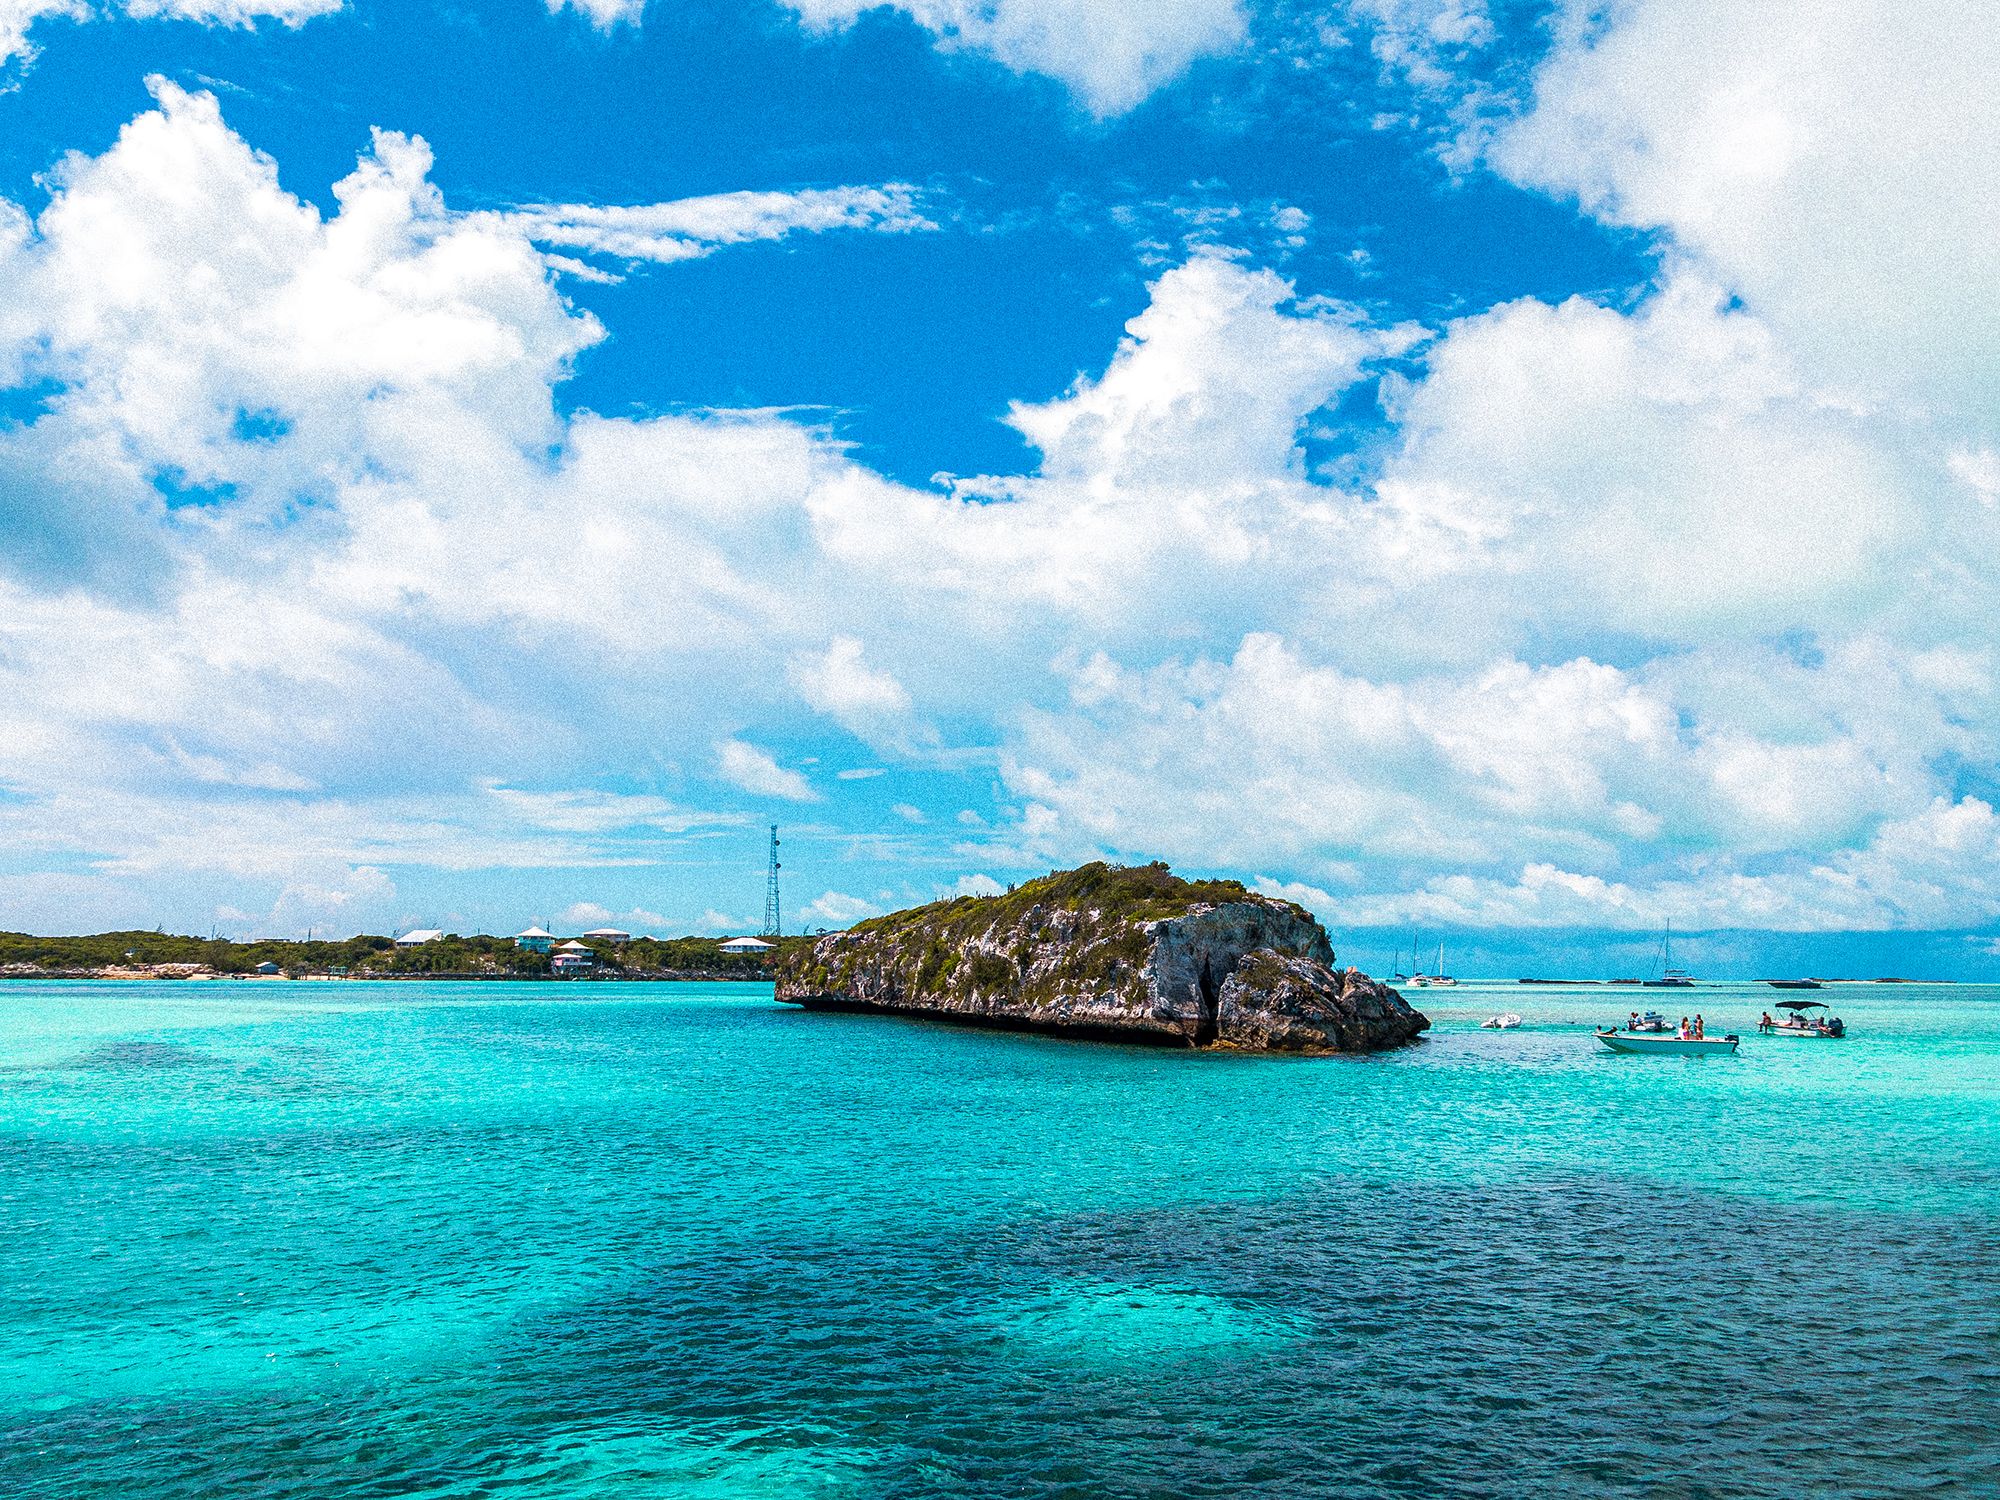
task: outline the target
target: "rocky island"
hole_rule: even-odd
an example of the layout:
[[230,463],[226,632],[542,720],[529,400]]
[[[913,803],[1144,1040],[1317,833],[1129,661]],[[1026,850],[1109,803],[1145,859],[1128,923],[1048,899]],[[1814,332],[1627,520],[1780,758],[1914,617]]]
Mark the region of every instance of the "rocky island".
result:
[[1350,969],[1339,971],[1325,929],[1294,903],[1254,893],[1235,880],[1182,880],[1161,863],[1129,868],[1095,863],[1025,883],[1002,895],[960,897],[879,917],[788,951],[778,963],[776,999],[811,1009],[865,1011],[1173,1046],[1316,1053],[1373,1051],[1409,1043],[1430,1025],[1397,992]]

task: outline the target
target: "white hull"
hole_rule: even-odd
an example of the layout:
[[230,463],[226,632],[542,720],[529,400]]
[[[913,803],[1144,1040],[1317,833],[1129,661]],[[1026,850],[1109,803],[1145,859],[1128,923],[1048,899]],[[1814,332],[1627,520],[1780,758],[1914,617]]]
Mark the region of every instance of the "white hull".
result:
[[1598,1031],[1595,1037],[1613,1052],[1632,1054],[1693,1055],[1734,1054],[1739,1043],[1736,1037],[1684,1039],[1672,1034],[1664,1035]]

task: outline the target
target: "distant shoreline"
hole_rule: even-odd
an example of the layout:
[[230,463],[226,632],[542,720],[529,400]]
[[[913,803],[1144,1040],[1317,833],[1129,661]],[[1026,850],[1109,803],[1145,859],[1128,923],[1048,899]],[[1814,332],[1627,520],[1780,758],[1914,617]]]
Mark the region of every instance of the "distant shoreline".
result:
[[265,974],[208,971],[184,972],[135,971],[127,968],[73,969],[50,969],[27,966],[8,966],[0,970],[0,980],[45,981],[87,980],[114,983],[197,983],[218,982],[256,984],[321,983],[396,983],[426,981],[509,983],[603,984],[608,983],[772,983],[771,975],[718,972],[604,972],[556,976],[550,974],[507,972],[419,972],[340,974],[321,973]]
[[247,941],[131,930],[88,935],[50,936],[0,931],[0,978],[129,981],[185,981],[191,979],[430,979],[464,981],[525,980],[684,982],[769,981],[778,954],[806,938],[775,938],[749,953],[727,950],[723,938],[694,936],[662,938],[600,931],[565,941],[535,930],[516,937],[424,931],[397,937],[364,934],[338,940],[256,939]]

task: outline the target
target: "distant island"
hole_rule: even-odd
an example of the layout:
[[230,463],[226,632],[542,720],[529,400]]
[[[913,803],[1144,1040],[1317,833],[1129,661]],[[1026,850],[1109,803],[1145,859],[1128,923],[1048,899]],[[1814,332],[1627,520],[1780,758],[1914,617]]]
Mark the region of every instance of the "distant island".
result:
[[46,937],[0,931],[0,978],[181,979],[219,977],[529,980],[557,977],[587,980],[768,980],[777,955],[809,939],[784,937],[749,953],[724,951],[724,938],[609,938],[587,933],[573,939],[429,933],[394,937],[365,934],[338,941],[257,940],[245,942],[143,931],[122,931],[83,936]]
[[1309,913],[1293,903],[1253,893],[1235,880],[1186,881],[1160,862],[1131,868],[1094,863],[1025,883],[1005,894],[951,899],[884,916],[785,950],[777,964],[776,999],[810,1009],[881,1012],[971,1024],[1175,1046],[1257,1051],[1366,1052],[1407,1044],[1430,1026],[1397,992],[1351,969],[1339,971],[1327,933]]

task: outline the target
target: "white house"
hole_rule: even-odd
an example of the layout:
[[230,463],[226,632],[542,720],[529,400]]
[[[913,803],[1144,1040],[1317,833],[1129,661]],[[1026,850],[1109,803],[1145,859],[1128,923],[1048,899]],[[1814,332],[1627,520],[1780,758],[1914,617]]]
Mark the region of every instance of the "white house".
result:
[[558,975],[579,973],[591,969],[594,964],[594,956],[589,948],[579,941],[571,940],[556,947],[551,963],[552,971]]
[[609,943],[615,945],[621,945],[630,941],[631,933],[607,927],[591,930],[583,933],[582,938],[587,941]]
[[415,929],[394,940],[398,948],[411,948],[424,945],[442,938],[445,934],[439,929]]
[[554,944],[555,939],[553,934],[537,926],[532,926],[513,937],[517,947],[537,953],[548,953]]
[[727,954],[752,955],[773,951],[775,944],[752,937],[738,937],[723,941],[720,945],[720,951]]

